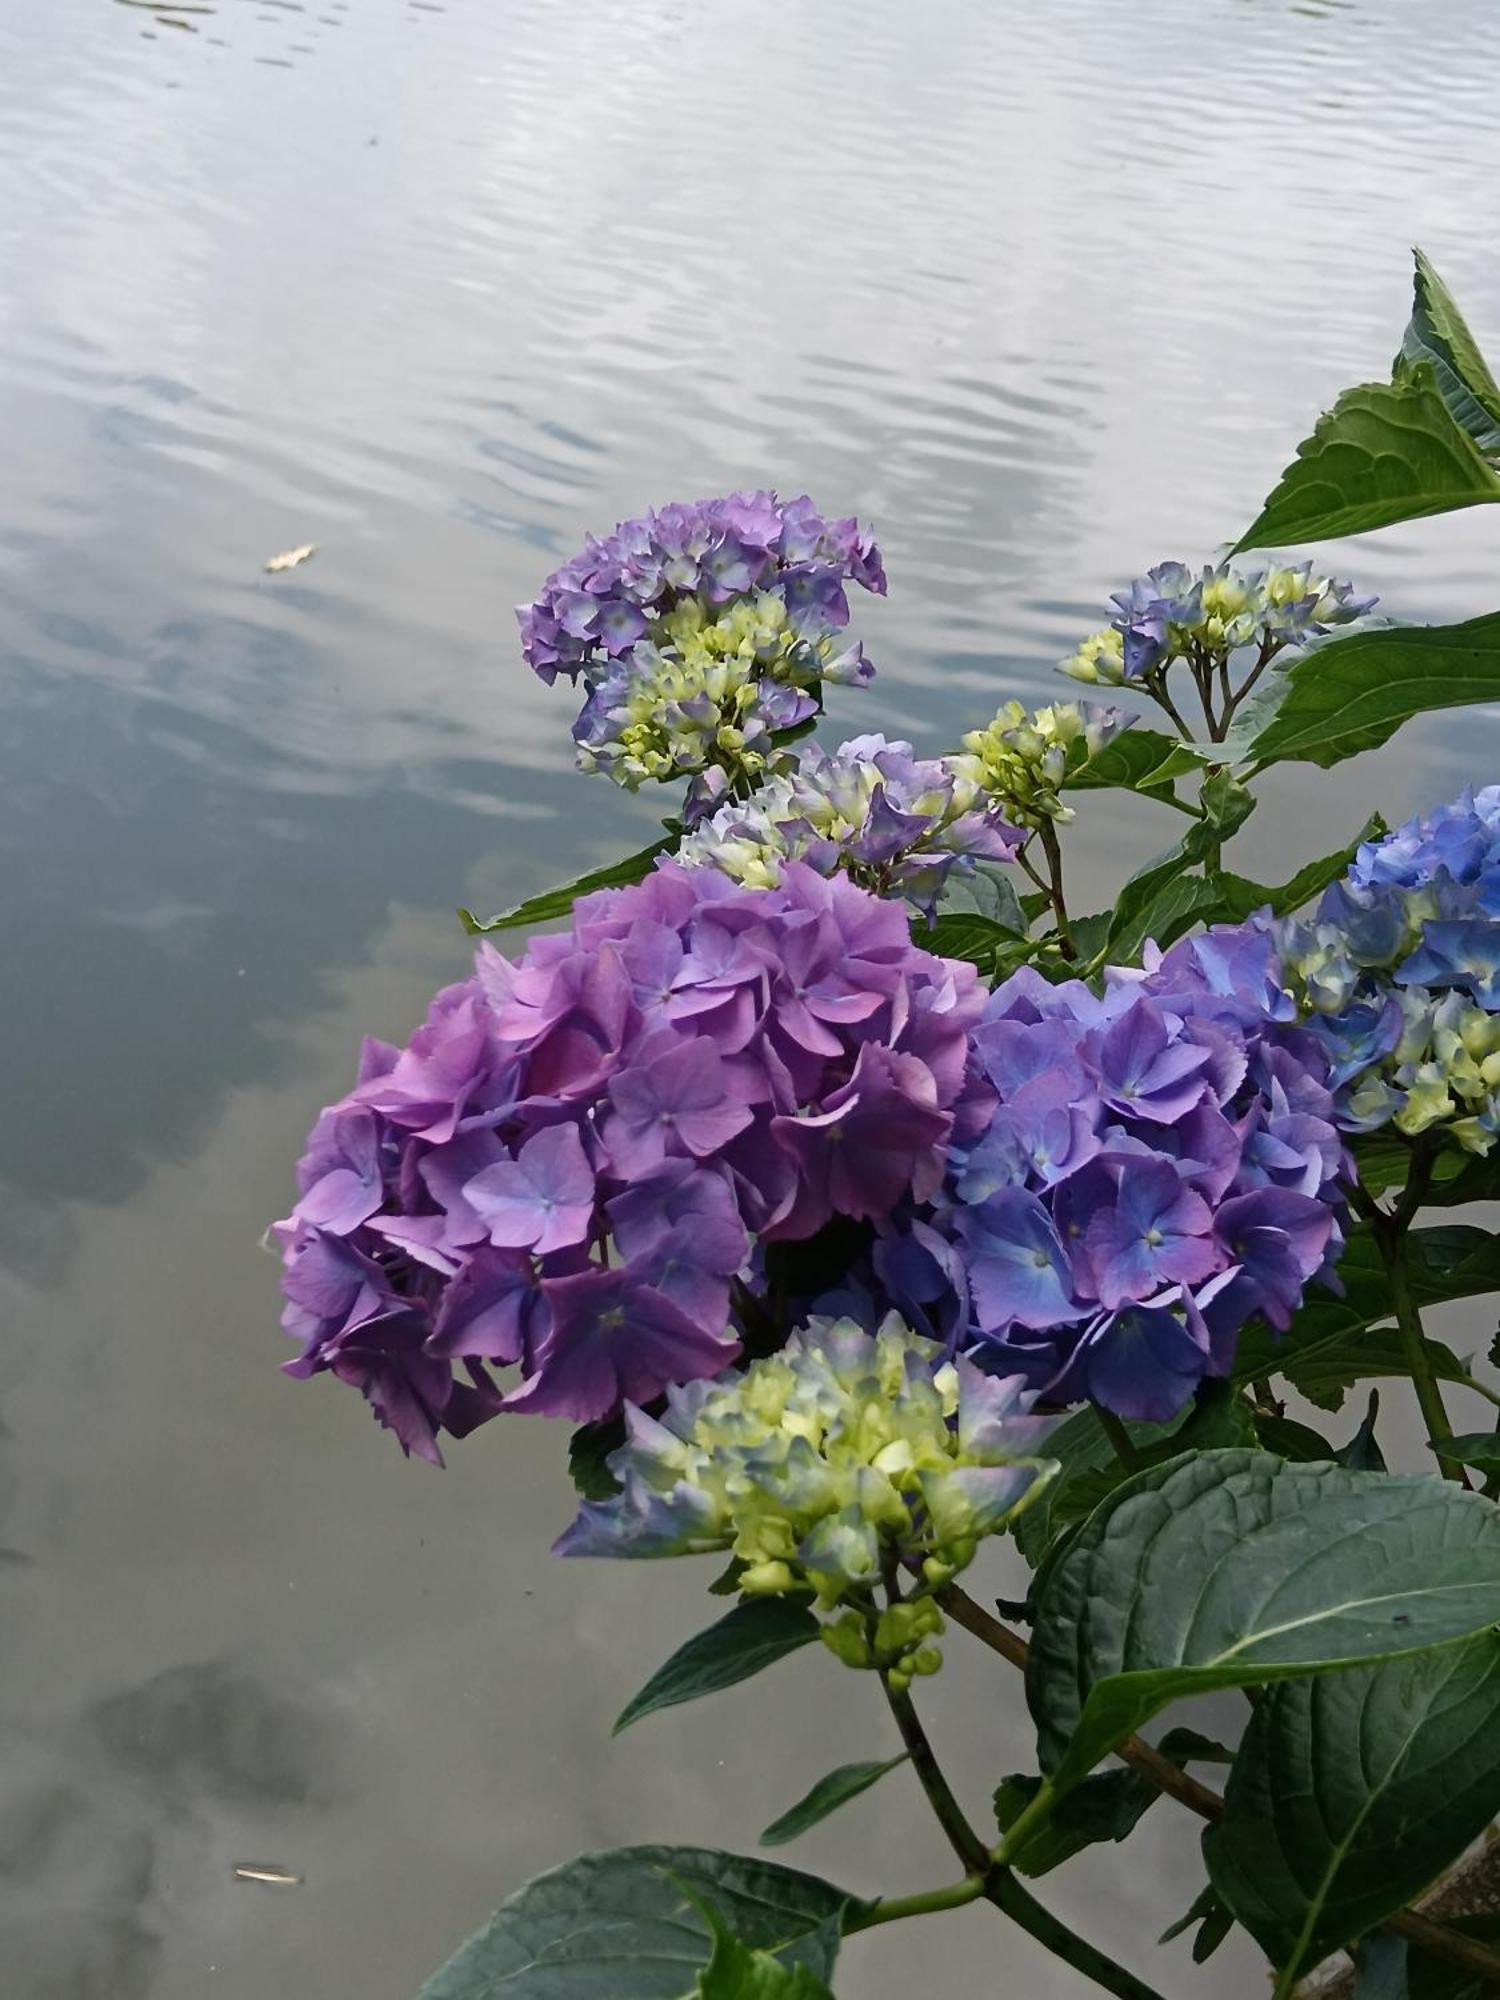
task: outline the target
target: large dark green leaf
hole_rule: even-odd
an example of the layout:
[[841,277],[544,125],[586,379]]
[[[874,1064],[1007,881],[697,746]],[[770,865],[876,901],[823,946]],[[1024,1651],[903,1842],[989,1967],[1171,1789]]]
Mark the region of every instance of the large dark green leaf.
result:
[[1318,897],[1326,887],[1346,873],[1361,843],[1382,837],[1388,830],[1379,813],[1372,815],[1353,842],[1346,847],[1306,865],[1283,884],[1269,886],[1234,874],[1221,873],[1214,877],[1226,920],[1237,922],[1268,905],[1276,916],[1293,914]]
[[693,1847],[641,1846],[585,1855],[528,1883],[424,1986],[417,2000],[695,2000],[713,1943],[705,1906],[746,1946],[804,1966],[824,1980],[831,1975],[842,1913],[859,1901],[818,1878],[749,1858]]
[[1500,391],[1480,350],[1449,291],[1420,248],[1415,253],[1414,309],[1403,339],[1401,356],[1409,365],[1425,361],[1432,366],[1437,387],[1451,413],[1486,456],[1500,452]]
[[1279,678],[1281,697],[1272,715],[1241,749],[1243,757],[1263,765],[1295,759],[1326,767],[1384,743],[1407,719],[1427,711],[1500,700],[1500,613],[1490,613],[1454,625],[1395,627],[1352,632],[1300,655]]
[[567,916],[578,898],[599,889],[628,886],[643,880],[658,857],[671,852],[677,847],[677,836],[673,834],[634,854],[576,878],[572,882],[544,892],[487,920],[480,920],[470,911],[461,907],[458,913],[466,931],[473,936],[554,921]]
[[1343,393],[1302,444],[1236,549],[1278,546],[1364,533],[1393,524],[1500,499],[1500,479],[1445,403],[1431,362],[1403,362],[1393,382],[1362,384]]
[[737,1605],[711,1627],[693,1637],[673,1654],[622,1711],[612,1731],[617,1734],[646,1715],[732,1686],[817,1639],[820,1624],[806,1606],[786,1598],[771,1596],[750,1599]]
[[1138,1474],[1109,1497],[1041,1573],[1027,1679],[1028,1700],[1038,1727],[1043,1767],[1066,1787],[1173,1698],[1376,1660],[1462,1639],[1500,1618],[1500,1509],[1444,1481],[1353,1472],[1335,1466],[1291,1464],[1264,1453],[1229,1449],[1180,1458]]
[[873,1786],[880,1778],[906,1761],[908,1753],[904,1752],[887,1760],[851,1763],[837,1768],[818,1780],[801,1799],[767,1827],[760,1837],[762,1845],[780,1845],[791,1841]]
[[1286,1985],[1330,1952],[1376,1926],[1426,1887],[1481,1832],[1500,1806],[1500,1637],[1486,1630],[1464,1643],[1370,1668],[1283,1683],[1267,1691],[1252,1715],[1226,1789],[1224,1818],[1203,1835],[1204,1854],[1217,1892],[1281,1970]]

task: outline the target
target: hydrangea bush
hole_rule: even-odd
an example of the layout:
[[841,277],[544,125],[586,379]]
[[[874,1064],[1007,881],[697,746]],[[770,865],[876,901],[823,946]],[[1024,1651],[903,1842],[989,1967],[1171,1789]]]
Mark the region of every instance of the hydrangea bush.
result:
[[[1424,1210],[1500,1196],[1500,784],[1388,829],[1380,819],[1279,885],[1237,874],[1224,854],[1273,764],[1337,764],[1429,708],[1500,700],[1500,612],[1456,627],[1400,627],[1307,561],[1242,562],[1242,549],[1284,548],[1500,497],[1500,394],[1449,294],[1419,256],[1414,314],[1391,380],[1352,389],[1317,426],[1234,551],[1201,567],[1167,561],[1114,595],[1115,617],[1061,665],[1128,706],[1009,701],[945,753],[866,733],[827,751],[810,740],[827,683],[867,683],[848,587],[885,592],[881,554],[863,526],[763,490],[661,509],[586,544],[520,613],[522,655],[541,679],[583,683],[577,762],[629,786],[675,786],[660,842],[470,931],[553,925],[509,957],[487,940],[402,1049],[367,1041],[350,1091],[313,1126],[280,1245],[291,1373],[351,1383],[406,1452],[441,1464],[440,1443],[527,1413],[567,1419],[578,1510],[555,1546],[564,1557],[702,1559],[723,1613],[662,1665],[615,1726],[732,1688],[789,1653],[859,1672],[883,1701],[900,1751],[828,1772],[764,1833],[785,1843],[903,1767],[954,1850],[956,1878],[868,1897],[758,1857],[653,1845],[584,1856],[521,1888],[423,1991],[425,2000],[828,2000],[842,1938],[982,1900],[1103,1991],[1155,2000],[1149,1983],[1061,1921],[1029,1885],[1096,1841],[1123,1839],[1159,1793],[1203,1819],[1203,1876],[1180,1923],[1200,1963],[1237,1924],[1264,1949],[1281,2000],[1342,1950],[1365,2000],[1500,1991],[1500,1931],[1465,1917],[1463,1854],[1500,1808],[1500,1394],[1423,1324],[1426,1308],[1500,1290],[1500,1239],[1477,1218],[1418,1225]],[[938,1764],[918,1704],[957,1632],[1024,1674],[1037,1768],[956,1787]],[[1124,789],[1174,814],[1178,837],[1093,915],[1069,903],[1062,834]],[[1412,1397],[1431,1453],[1422,1472],[1388,1472],[1369,1415],[1327,1428],[1351,1387],[1377,1379]],[[1174,1702],[1233,1687],[1251,1694],[1235,1743],[1153,1724]],[[1005,1547],[1034,1573],[1023,1600],[995,1600],[992,1559]]]

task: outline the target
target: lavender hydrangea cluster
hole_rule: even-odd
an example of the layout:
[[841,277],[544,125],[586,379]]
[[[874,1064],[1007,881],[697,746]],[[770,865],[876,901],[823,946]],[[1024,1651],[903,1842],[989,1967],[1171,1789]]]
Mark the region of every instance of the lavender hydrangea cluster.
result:
[[1262,572],[1243,572],[1226,561],[1195,572],[1185,563],[1170,561],[1158,565],[1111,598],[1119,613],[1110,627],[1091,636],[1062,667],[1063,672],[1086,683],[1112,685],[1139,678],[1181,657],[1199,664],[1253,647],[1265,664],[1277,654],[1366,614],[1378,599],[1355,597],[1352,584],[1316,572],[1310,562],[1297,566],[1273,566]]
[[[914,948],[902,908],[794,862],[775,889],[745,890],[718,873],[665,862],[641,885],[580,900],[568,931],[534,941],[518,963],[482,946],[473,976],[441,992],[406,1049],[367,1042],[355,1089],[319,1117],[298,1170],[299,1201],[278,1233],[284,1248],[285,1329],[303,1344],[290,1374],[330,1373],[358,1387],[406,1449],[437,1460],[439,1432],[461,1435],[503,1407],[590,1420],[676,1384],[717,1374],[738,1351],[733,1299],[755,1292],[752,1244],[809,1238],[835,1218],[874,1219],[938,1191],[950,1139],[973,1124],[976,1100],[966,1078],[967,1038],[984,1004],[974,971]],[[495,1383],[496,1366],[520,1370],[508,1391]]]
[[1395,832],[1360,846],[1347,876],[1327,889],[1312,919],[1281,924],[1279,944],[1310,1029],[1328,1053],[1342,1127],[1358,1134],[1391,1123],[1406,1136],[1443,1135],[1474,1154],[1488,1154],[1500,1130],[1500,786],[1493,786],[1412,820]]
[[801,861],[827,876],[841,869],[876,894],[898,894],[930,911],[954,870],[982,861],[1012,861],[1025,836],[1005,820],[1000,809],[946,758],[917,758],[910,743],[873,734],[850,739],[830,753],[808,745],[790,770],[772,777],[746,800],[727,803],[683,840],[678,857],[686,866],[712,866],[748,886],[775,886],[788,861]]
[[816,716],[824,683],[865,685],[873,674],[861,646],[841,638],[849,620],[848,583],[883,595],[885,578],[878,546],[853,518],[829,521],[803,496],[785,502],[769,491],[753,491],[668,508],[622,524],[555,571],[534,603],[518,608],[524,657],[549,684],[561,673],[586,683],[587,698],[573,729],[581,767],[604,772],[627,788],[687,776],[698,780],[689,801],[690,822],[732,792],[748,790],[767,772],[776,738]]
[[592,677],[603,661],[620,658],[650,635],[654,622],[686,599],[717,607],[764,590],[778,595],[793,618],[820,628],[841,629],[848,623],[847,582],[884,595],[886,582],[879,549],[853,518],[828,521],[805,495],[783,502],[772,492],[761,490],[663,508],[622,524],[604,540],[589,538],[582,552],[550,575],[536,601],[517,610],[526,662],[548,684],[559,675]]
[[[894,1314],[872,1335],[851,1319],[815,1318],[779,1351],[740,1372],[670,1390],[661,1419],[628,1406],[626,1442],[607,1462],[621,1484],[617,1498],[586,1503],[555,1549],[562,1555],[653,1557],[725,1550],[737,1559],[737,1587],[748,1594],[804,1593],[825,1611],[871,1589],[892,1562],[917,1571],[928,1587],[940,1587],[972,1561],[980,1541],[1007,1525],[1056,1468],[1037,1452],[1047,1421],[1028,1414],[1034,1399],[1019,1379],[999,1380],[913,1332]],[[931,1604],[867,1620],[854,1613],[823,1629],[828,1644],[850,1666],[877,1666],[897,1675],[931,1672],[941,1659],[930,1639],[942,1628]]]
[[1335,1125],[1324,1056],[1315,1040],[1288,1023],[1293,1012],[1267,932],[1252,925],[1218,929],[1147,956],[1145,971],[1112,970],[1101,996],[1078,981],[1052,986],[1028,966],[996,988],[973,1040],[974,1057],[998,1104],[978,1139],[955,1144],[943,1197],[890,1234],[875,1256],[882,1286],[921,1325],[943,1331],[991,1369],[1018,1373],[1053,1400],[1090,1399],[1123,1418],[1168,1421],[1205,1377],[1227,1373],[1239,1330],[1253,1314],[1285,1330],[1310,1279],[1328,1274],[1339,1249],[1346,1151]]

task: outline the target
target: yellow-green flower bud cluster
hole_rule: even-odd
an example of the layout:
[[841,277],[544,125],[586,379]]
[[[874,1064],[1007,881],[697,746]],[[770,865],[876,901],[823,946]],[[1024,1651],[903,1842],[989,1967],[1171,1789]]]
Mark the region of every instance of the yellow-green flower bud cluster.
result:
[[689,597],[652,622],[651,633],[598,677],[574,727],[578,763],[583,770],[601,770],[628,789],[718,767],[738,781],[756,782],[772,764],[775,736],[816,716],[824,680],[861,681],[869,676],[860,647],[844,648],[837,635],[800,625],[779,593],[760,591],[716,608]]
[[[622,1489],[613,1500],[587,1503],[557,1546],[562,1554],[653,1556],[720,1550],[738,1558],[740,1590],[750,1594],[802,1593],[824,1611],[849,1608],[826,1629],[829,1648],[849,1663],[906,1676],[933,1671],[940,1618],[927,1595],[970,1563],[981,1540],[1001,1530],[1056,1469],[1033,1451],[1046,1424],[1028,1414],[1033,1398],[1018,1378],[995,1379],[915,1334],[893,1314],[873,1337],[851,1320],[813,1320],[777,1353],[714,1381],[673,1388],[662,1419],[627,1407],[627,1442],[608,1462]],[[902,1569],[920,1575],[916,1598],[877,1613],[871,1591]]]
[[1131,721],[1118,711],[1090,703],[1059,702],[1028,713],[1019,701],[1006,702],[986,729],[969,732],[962,740],[962,753],[950,760],[955,774],[992,800],[1008,819],[1034,829],[1045,820],[1064,823],[1073,817],[1072,809],[1062,803],[1061,793],[1066,781]]
[[1113,627],[1106,627],[1085,639],[1072,656],[1060,663],[1059,672],[1087,685],[1120,686],[1125,680],[1122,633]]

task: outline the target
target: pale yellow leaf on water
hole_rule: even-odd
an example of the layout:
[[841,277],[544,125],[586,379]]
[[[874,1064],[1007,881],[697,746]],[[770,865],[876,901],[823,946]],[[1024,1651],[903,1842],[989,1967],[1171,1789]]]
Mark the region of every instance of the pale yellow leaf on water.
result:
[[307,560],[314,554],[317,544],[306,544],[274,556],[264,564],[265,572],[276,573],[294,568]]
[[301,1886],[304,1878],[298,1874],[272,1865],[260,1865],[242,1864],[234,1867],[233,1872],[234,1879],[275,1886]]

